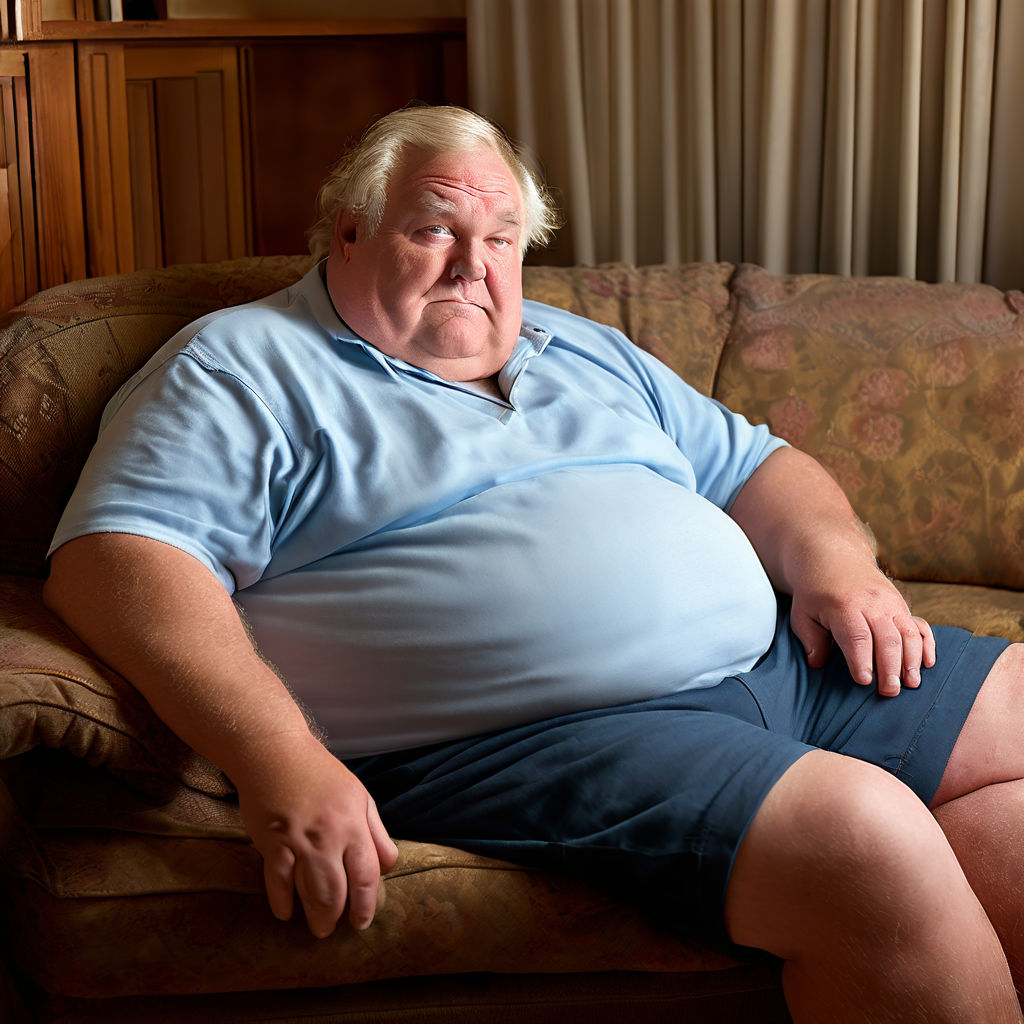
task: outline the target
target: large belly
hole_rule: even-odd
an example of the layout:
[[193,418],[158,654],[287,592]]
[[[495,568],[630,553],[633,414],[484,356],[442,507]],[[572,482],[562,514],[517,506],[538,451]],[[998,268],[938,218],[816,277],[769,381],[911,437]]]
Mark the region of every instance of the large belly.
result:
[[261,647],[328,730],[333,746],[346,756],[451,738],[588,707],[611,705],[713,683],[730,673],[748,668],[772,641],[776,612],[773,591],[754,552],[734,521],[704,499],[640,467],[607,466],[565,470],[501,486],[469,499],[420,524],[386,532],[302,570],[260,583],[239,594]]

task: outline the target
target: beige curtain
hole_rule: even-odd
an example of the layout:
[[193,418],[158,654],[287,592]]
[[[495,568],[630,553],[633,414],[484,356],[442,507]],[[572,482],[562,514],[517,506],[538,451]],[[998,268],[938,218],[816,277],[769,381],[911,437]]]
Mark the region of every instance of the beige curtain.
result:
[[752,261],[778,272],[897,274],[929,280],[986,280],[1005,288],[1024,286],[1024,0],[467,0],[471,103],[529,146],[562,204],[568,225],[541,261],[562,263],[622,260],[641,264],[698,260]]

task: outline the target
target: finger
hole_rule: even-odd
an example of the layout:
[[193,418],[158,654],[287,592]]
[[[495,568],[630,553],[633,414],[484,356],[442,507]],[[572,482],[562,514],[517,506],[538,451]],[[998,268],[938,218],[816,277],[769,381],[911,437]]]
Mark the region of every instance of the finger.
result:
[[867,622],[861,615],[843,620],[833,631],[834,640],[843,652],[853,681],[859,685],[869,686],[874,682],[873,663],[875,653],[872,634]]
[[265,886],[271,910],[275,917],[281,920],[290,920],[294,907],[294,870],[295,860],[293,852],[287,846],[276,846],[273,850],[263,854],[264,876]]
[[368,840],[364,843],[350,845],[346,850],[344,861],[345,872],[347,876],[349,897],[349,918],[352,925],[356,930],[364,930],[372,923],[377,904],[378,891],[380,883],[380,863],[374,842]]
[[375,804],[371,799],[368,803],[367,819],[382,873],[391,870],[397,861],[399,855],[397,846],[386,831]]
[[901,628],[902,642],[902,656],[903,666],[902,677],[903,685],[909,688],[915,688],[919,686],[921,681],[920,671],[923,659],[923,639],[921,630],[915,620],[911,618],[904,623]]
[[310,931],[318,938],[325,938],[333,932],[344,910],[348,888],[345,872],[341,863],[312,848],[298,859],[295,874],[296,890],[300,898]]
[[882,696],[897,696],[901,691],[904,668],[904,636],[892,621],[877,624],[874,628],[874,645],[875,663],[878,693]]
[[808,663],[811,667],[819,668],[824,665],[832,646],[833,639],[831,633],[810,616],[794,611],[791,616],[791,630],[801,643],[804,649]]
[[920,617],[914,616],[914,621],[918,626],[922,640],[922,663],[926,668],[930,668],[934,666],[936,661],[936,646],[933,632],[928,622]]

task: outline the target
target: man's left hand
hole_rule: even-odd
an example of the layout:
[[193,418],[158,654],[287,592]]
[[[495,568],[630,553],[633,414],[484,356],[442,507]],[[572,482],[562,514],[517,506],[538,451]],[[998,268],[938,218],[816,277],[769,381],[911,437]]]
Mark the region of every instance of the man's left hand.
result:
[[794,448],[784,448],[771,453],[746,482],[729,511],[750,540],[776,589],[792,595],[791,627],[807,653],[809,665],[822,667],[834,642],[841,648],[856,683],[867,686],[877,679],[878,693],[884,696],[896,696],[902,688],[920,686],[920,668],[934,665],[935,641],[929,624],[912,613],[900,592],[876,565],[873,539],[855,515],[840,487],[815,460]]
[[915,688],[921,684],[921,667],[931,667],[935,662],[935,643],[931,628],[924,619],[913,615],[896,587],[877,569],[867,565],[852,578],[841,579],[839,587],[811,586],[794,592],[790,627],[805,648],[809,665],[821,668],[835,642],[842,650],[854,682],[867,686],[876,680],[880,696],[897,696],[903,687]]

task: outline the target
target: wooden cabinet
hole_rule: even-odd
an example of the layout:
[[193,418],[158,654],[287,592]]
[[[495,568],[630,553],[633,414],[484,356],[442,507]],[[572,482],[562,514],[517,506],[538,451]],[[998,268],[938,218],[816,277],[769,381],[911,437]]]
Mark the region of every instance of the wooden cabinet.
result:
[[316,189],[345,144],[377,116],[413,100],[466,103],[465,20],[455,17],[277,21],[191,19],[111,22],[93,19],[94,0],[0,0],[5,38],[0,45],[0,311],[38,290],[67,280],[177,263],[305,250],[305,231],[313,220]]
[[19,50],[0,52],[0,309],[5,309],[24,298],[28,293],[31,284],[38,280],[37,243],[34,220],[35,202],[34,184],[31,167],[29,120],[26,79],[26,55]]
[[5,46],[0,49],[0,141],[2,152],[3,191],[0,195],[0,308],[5,309],[41,288],[86,275],[84,216],[81,203],[81,181],[75,97],[73,51],[61,44],[42,44],[33,46]]
[[251,252],[251,222],[248,160],[245,139],[249,119],[236,45],[181,46],[126,45],[119,42],[89,42],[78,45],[78,78],[84,185],[90,275],[113,273],[140,267],[231,258]]

